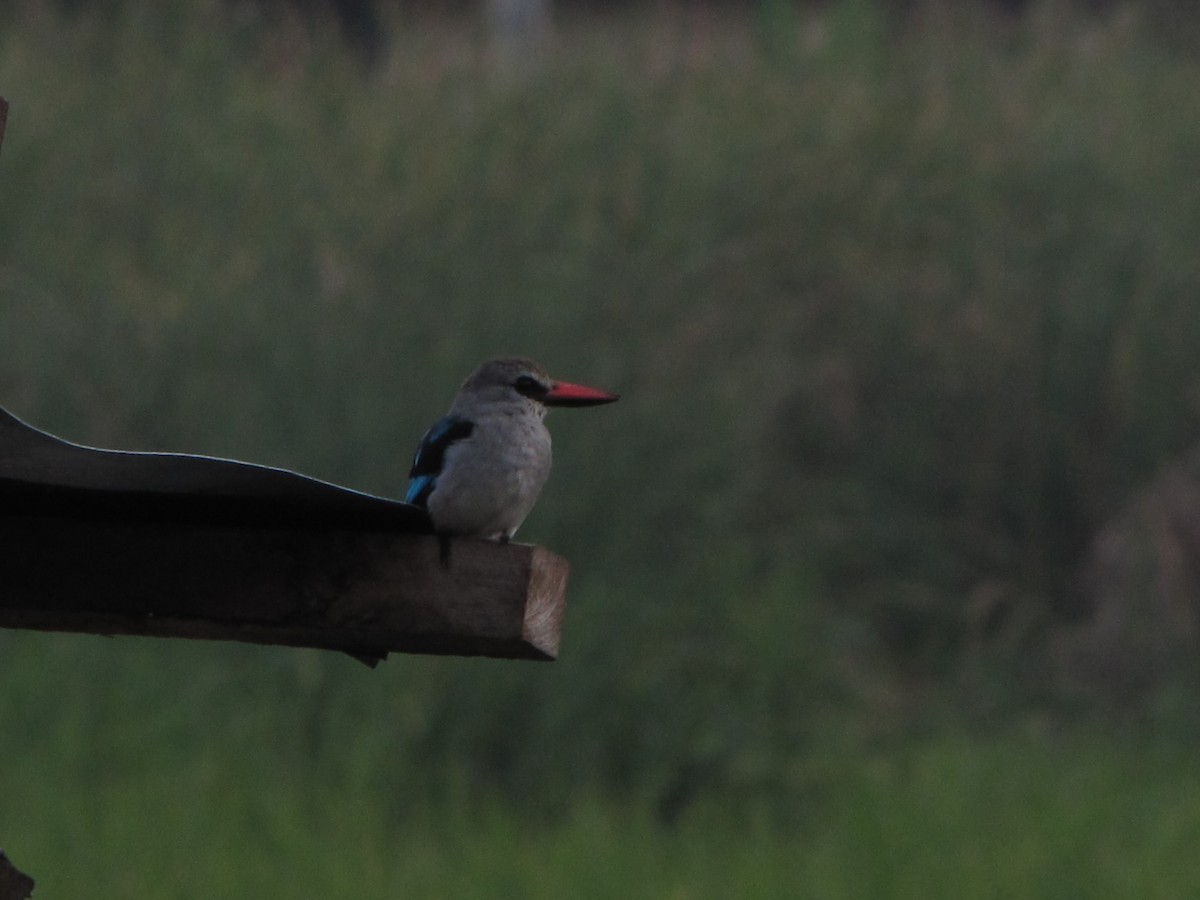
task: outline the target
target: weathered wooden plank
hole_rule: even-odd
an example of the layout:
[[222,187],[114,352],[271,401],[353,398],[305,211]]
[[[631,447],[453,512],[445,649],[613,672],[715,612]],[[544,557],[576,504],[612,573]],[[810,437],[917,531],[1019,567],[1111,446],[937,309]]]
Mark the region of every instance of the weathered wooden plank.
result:
[[335,649],[365,657],[383,657],[390,651],[547,659],[557,656],[568,565],[566,561],[540,547],[469,540],[453,541],[448,562],[443,562],[436,537],[401,534],[285,528],[234,528],[204,524],[65,519],[55,516],[0,516],[0,627],[79,632],[231,640]]

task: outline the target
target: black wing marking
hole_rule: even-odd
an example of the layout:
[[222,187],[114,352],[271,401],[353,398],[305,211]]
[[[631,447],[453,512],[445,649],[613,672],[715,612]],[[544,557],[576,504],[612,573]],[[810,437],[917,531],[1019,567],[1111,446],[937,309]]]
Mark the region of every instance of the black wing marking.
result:
[[424,507],[436,484],[437,476],[441,473],[447,451],[454,443],[470,436],[474,429],[474,423],[469,420],[454,416],[446,416],[433,425],[424,435],[417,448],[409,475],[411,480],[405,499],[408,503]]

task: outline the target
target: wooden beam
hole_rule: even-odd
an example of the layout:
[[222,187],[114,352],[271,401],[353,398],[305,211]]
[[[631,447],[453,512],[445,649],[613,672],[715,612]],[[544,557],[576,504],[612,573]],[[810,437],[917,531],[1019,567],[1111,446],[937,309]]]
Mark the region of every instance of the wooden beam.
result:
[[568,567],[565,560],[540,547],[471,540],[452,540],[445,558],[422,510],[283,471],[234,461],[172,454],[125,453],[81,447],[40,432],[0,409],[0,627],[92,633],[232,640],[341,650],[373,663],[391,651],[545,659],[557,657]]
[[0,517],[0,627],[95,633],[232,640],[341,650],[363,658],[383,657],[390,651],[547,659],[557,657],[567,562],[540,547],[467,540],[453,542],[447,563],[443,563],[436,537],[374,532],[230,527],[177,523],[93,521],[24,515]]
[[18,870],[0,849],[0,900],[27,900],[32,894],[35,884],[33,879]]

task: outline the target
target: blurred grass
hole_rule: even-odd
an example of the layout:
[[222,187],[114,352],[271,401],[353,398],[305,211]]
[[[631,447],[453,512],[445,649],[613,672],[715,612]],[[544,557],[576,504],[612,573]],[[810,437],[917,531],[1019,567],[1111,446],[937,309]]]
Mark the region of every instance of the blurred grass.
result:
[[[603,412],[555,415],[556,474],[521,537],[551,545],[575,562],[563,659],[552,667],[401,658],[370,674],[338,658],[286,651],[0,633],[0,832],[17,862],[71,896],[99,870],[98,896],[326,893],[460,895],[481,882],[512,893],[611,896],[606,867],[634,873],[652,896],[791,896],[800,882],[815,896],[1177,896],[1197,875],[1184,844],[1196,771],[1186,756],[1194,715],[1166,716],[1175,740],[1143,747],[1119,726],[1085,737],[1029,738],[1020,730],[1047,693],[1035,654],[1089,534],[1164,460],[1194,441],[1200,411],[1200,279],[1195,48],[1162,39],[1130,12],[1088,18],[1049,2],[1012,21],[935,4],[899,30],[857,1],[814,15],[775,5],[754,21],[706,10],[565,21],[543,72],[519,80],[496,78],[472,22],[393,22],[390,51],[368,70],[323,30],[259,20],[211,1],[64,18],[47,2],[0,10],[0,89],[12,103],[0,172],[0,403],[45,428],[95,445],[203,451],[285,466],[380,493],[400,493],[412,444],[480,357],[526,352],[563,375],[623,391],[622,403]],[[986,622],[997,596],[1008,606],[998,635]]]
[[[50,896],[199,898],[212,896],[441,897],[794,897],[1013,897],[1182,898],[1190,895],[1200,871],[1194,848],[1200,796],[1200,769],[1189,749],[1151,735],[1119,739],[1090,732],[1056,736],[1036,727],[981,739],[948,733],[884,749],[828,755],[820,785],[792,800],[791,825],[781,829],[777,812],[709,797],[668,827],[642,797],[619,804],[580,788],[567,808],[532,818],[480,788],[461,782],[444,793],[406,796],[380,792],[364,782],[330,777],[329,765],[261,741],[261,727],[194,715],[186,753],[135,738],[115,766],[100,748],[55,736],[51,743],[10,727],[3,731],[0,824],[8,850]],[[259,707],[267,718],[302,741],[303,716],[276,706]],[[135,698],[126,698],[126,719],[136,722]]]

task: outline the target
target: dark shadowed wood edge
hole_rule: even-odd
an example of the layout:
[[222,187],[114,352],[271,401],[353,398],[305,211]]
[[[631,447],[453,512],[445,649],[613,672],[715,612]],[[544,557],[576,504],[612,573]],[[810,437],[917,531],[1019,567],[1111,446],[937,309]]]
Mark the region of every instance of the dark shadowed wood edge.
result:
[[18,870],[0,849],[0,900],[26,900],[32,895],[35,884],[33,879]]
[[426,511],[408,504],[355,491],[285,470],[226,459],[183,454],[130,452],[96,449],[67,442],[34,428],[0,407],[0,512],[32,512],[107,519],[203,522],[215,524],[268,525],[432,533]]
[[557,656],[568,564],[542,547],[456,539],[444,563],[424,510],[287,472],[234,461],[173,454],[130,453],[81,447],[40,432],[0,409],[0,627],[76,632],[228,640],[343,650],[368,661],[393,651],[551,660]]

